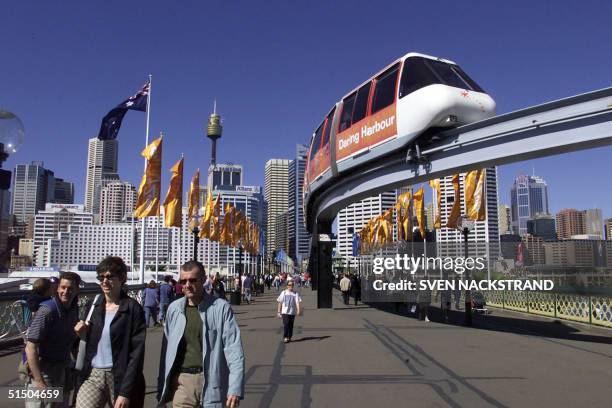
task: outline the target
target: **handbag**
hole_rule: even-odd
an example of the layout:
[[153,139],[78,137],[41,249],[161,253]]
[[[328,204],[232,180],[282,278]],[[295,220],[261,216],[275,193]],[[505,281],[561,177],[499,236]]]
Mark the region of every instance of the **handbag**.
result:
[[[87,343],[85,339],[80,339],[77,357],[75,365],[75,370],[82,371],[84,364]],[[85,322],[88,326],[96,304],[96,303],[100,295],[99,294],[95,296]]]

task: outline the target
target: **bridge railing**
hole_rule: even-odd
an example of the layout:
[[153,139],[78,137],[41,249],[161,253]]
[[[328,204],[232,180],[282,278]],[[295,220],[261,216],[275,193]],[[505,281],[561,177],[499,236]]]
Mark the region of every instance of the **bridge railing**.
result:
[[[13,341],[24,336],[30,321],[32,317],[32,313],[29,308],[26,299],[30,295],[31,291],[16,291],[0,293],[0,342]],[[87,287],[80,290],[78,303],[80,318],[85,319],[87,313],[96,295],[101,293],[99,286],[94,287]],[[142,300],[145,285],[126,285],[128,294],[142,304]]]
[[483,291],[487,305],[497,307],[539,315],[608,327],[612,327],[612,296],[608,294],[589,293],[585,294],[560,293],[554,292],[509,291]]

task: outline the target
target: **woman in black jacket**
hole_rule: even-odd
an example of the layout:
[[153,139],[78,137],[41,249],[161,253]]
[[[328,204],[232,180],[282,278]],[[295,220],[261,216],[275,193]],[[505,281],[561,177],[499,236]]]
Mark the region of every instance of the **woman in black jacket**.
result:
[[82,372],[82,383],[77,395],[76,408],[103,408],[109,403],[114,408],[134,408],[143,407],[144,403],[145,384],[143,370],[146,331],[143,309],[137,301],[129,297],[121,288],[127,279],[127,267],[120,257],[107,257],[97,267],[98,279],[104,295],[95,302],[90,324],[80,321],[74,329],[87,343],[84,366]]

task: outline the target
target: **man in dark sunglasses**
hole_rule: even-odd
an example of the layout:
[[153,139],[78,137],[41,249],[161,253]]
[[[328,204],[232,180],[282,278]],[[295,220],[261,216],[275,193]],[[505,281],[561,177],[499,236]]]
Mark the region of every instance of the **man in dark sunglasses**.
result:
[[231,308],[225,300],[205,293],[204,286],[206,277],[203,265],[196,261],[189,261],[181,267],[179,282],[182,286],[184,297],[172,302],[167,311],[160,365],[159,397],[160,405],[172,402],[173,406],[190,407],[237,407],[244,393],[244,353],[239,329]]

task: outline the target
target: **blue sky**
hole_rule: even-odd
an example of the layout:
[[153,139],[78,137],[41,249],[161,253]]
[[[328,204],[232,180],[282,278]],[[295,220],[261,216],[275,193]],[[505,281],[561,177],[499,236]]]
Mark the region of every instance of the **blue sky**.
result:
[[[26,126],[26,140],[20,151],[9,158],[3,167],[13,170],[15,164],[41,160],[58,176],[75,182],[78,202],[84,194],[87,139],[96,135],[103,115],[142,86],[149,73],[153,75],[151,137],[164,131],[164,193],[172,164],[185,152],[186,185],[196,167],[207,168],[211,144],[203,134],[215,97],[224,120],[224,134],[218,145],[218,161],[243,164],[246,184],[262,185],[265,160],[294,157],[295,143],[306,143],[314,127],[337,99],[394,59],[412,50],[454,60],[497,100],[499,114],[612,85],[611,3],[606,1],[526,2],[380,1],[321,2],[253,1],[184,1],[26,2],[5,3],[0,19],[2,63],[0,67],[0,106],[17,114]],[[612,217],[612,147],[607,147],[500,167],[500,202],[509,203],[509,191],[513,178],[520,173],[541,175],[548,182],[552,212],[564,208],[603,208],[605,217]],[[120,132],[120,177],[138,185],[144,163],[138,154],[144,148],[145,114],[129,111]]]

